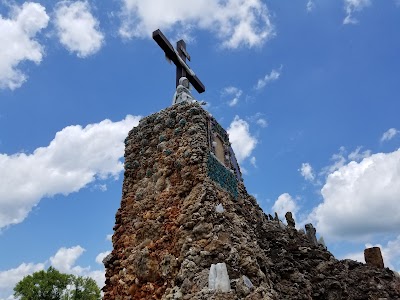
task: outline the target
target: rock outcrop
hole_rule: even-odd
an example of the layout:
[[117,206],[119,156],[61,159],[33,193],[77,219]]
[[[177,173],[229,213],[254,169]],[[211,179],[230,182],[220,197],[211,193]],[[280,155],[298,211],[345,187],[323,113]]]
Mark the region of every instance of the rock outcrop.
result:
[[117,212],[112,241],[114,250],[104,261],[106,268],[106,284],[104,288],[104,300],[175,299],[197,300],[238,299],[255,300],[268,299],[400,299],[400,282],[391,270],[377,268],[349,260],[339,261],[323,246],[309,240],[305,234],[290,226],[282,226],[281,220],[275,220],[264,213],[254,198],[247,193],[226,133],[213,118],[197,104],[181,103],[143,119],[137,127],[133,128],[126,139],[125,170],[121,206]]

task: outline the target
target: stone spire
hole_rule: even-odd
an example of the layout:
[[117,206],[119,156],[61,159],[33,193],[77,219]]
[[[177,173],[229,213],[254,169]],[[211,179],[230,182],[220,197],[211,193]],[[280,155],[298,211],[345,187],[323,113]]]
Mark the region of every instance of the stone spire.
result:
[[104,300],[175,299],[189,300],[238,299],[254,300],[267,299],[360,299],[367,296],[394,299],[400,295],[399,286],[392,271],[385,269],[377,270],[371,267],[351,261],[338,261],[324,248],[309,241],[306,236],[290,226],[282,226],[277,222],[268,220],[254,198],[247,193],[227,133],[199,104],[182,102],[143,119],[139,125],[131,130],[126,140],[125,159],[125,170],[121,206],[117,211],[113,237],[113,252],[103,260],[106,267],[106,284],[103,290]]

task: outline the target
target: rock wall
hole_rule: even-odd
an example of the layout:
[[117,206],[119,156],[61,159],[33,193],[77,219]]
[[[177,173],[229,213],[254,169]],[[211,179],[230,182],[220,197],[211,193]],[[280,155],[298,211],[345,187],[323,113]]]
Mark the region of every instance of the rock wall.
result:
[[114,249],[104,261],[106,268],[106,284],[104,288],[104,300],[151,299],[244,299],[248,300],[275,299],[400,299],[400,282],[389,269],[379,269],[349,260],[338,261],[324,247],[310,243],[306,235],[291,226],[286,227],[264,214],[254,198],[247,193],[228,140],[226,146],[226,155],[223,162],[213,155],[213,128],[217,128],[219,137],[224,141],[225,130],[215,125],[215,120],[197,104],[179,104],[143,119],[137,127],[133,128],[126,139],[125,168],[121,205],[117,212],[112,241]]

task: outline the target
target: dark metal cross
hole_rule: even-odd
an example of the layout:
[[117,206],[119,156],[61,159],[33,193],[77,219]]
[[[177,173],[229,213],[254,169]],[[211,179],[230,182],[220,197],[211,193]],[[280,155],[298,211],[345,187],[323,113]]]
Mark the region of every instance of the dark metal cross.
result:
[[175,50],[168,40],[159,29],[153,32],[153,38],[157,43],[164,51],[166,56],[169,60],[173,61],[177,68],[176,73],[176,86],[180,85],[179,84],[179,79],[182,77],[186,77],[196,90],[200,93],[204,92],[205,88],[202,82],[198,78],[195,74],[186,63],[186,57],[190,62],[190,56],[186,50],[186,46],[185,41],[181,40],[177,42],[177,50]]

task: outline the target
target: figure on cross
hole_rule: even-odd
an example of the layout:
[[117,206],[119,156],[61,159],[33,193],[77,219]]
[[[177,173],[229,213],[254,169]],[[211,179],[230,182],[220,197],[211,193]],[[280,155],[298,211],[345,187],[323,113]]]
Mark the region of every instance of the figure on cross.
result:
[[183,40],[177,41],[177,49],[176,51],[168,40],[158,28],[157,30],[153,32],[153,38],[162,49],[165,53],[167,59],[173,62],[176,66],[176,91],[173,98],[173,104],[179,103],[185,101],[190,102],[194,100],[194,99],[190,92],[190,84],[192,84],[199,94],[205,91],[205,88],[203,84],[198,78],[193,71],[186,62],[187,58],[190,62],[190,56],[186,49],[186,44]]

